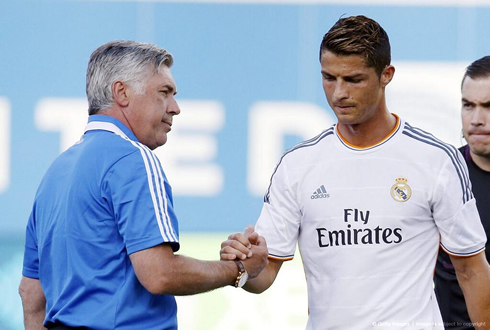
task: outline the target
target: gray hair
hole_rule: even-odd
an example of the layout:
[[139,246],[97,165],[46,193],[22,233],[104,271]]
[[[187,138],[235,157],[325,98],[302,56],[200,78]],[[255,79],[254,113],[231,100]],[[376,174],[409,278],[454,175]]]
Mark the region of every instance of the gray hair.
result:
[[89,61],[86,77],[86,91],[89,107],[89,115],[92,115],[111,107],[113,103],[112,86],[114,82],[119,80],[128,84],[135,89],[135,93],[142,94],[146,85],[146,80],[158,71],[162,64],[170,68],[173,63],[172,55],[164,49],[152,44],[139,42],[118,40],[109,42],[96,49],[92,54]]

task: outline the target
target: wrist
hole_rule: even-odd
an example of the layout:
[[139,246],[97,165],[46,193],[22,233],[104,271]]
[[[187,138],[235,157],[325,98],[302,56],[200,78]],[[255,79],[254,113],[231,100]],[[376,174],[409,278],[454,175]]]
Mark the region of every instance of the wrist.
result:
[[234,260],[235,263],[238,269],[238,274],[233,285],[236,287],[234,288],[239,288],[243,287],[248,280],[249,276],[243,264],[240,260]]

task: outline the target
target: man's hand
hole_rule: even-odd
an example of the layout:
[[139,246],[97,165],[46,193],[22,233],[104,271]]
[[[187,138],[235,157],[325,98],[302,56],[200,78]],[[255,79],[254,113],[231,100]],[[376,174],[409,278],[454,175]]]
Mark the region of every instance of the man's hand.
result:
[[237,259],[245,260],[248,256],[249,258],[253,256],[252,244],[256,245],[259,237],[258,233],[254,232],[254,227],[250,224],[243,233],[237,233],[230,235],[226,241],[222,242],[221,246],[220,255],[221,260],[233,260]]
[[251,245],[252,256],[242,261],[244,266],[248,273],[250,279],[256,278],[261,272],[268,264],[268,251],[265,239],[261,236],[257,235],[256,239],[250,239]]
[[230,260],[241,259],[249,275],[250,280],[257,277],[260,273],[268,264],[268,252],[266,242],[264,238],[256,233],[253,226],[248,226],[243,233],[236,233],[229,236],[227,241],[224,241],[221,246],[220,256],[221,260]]

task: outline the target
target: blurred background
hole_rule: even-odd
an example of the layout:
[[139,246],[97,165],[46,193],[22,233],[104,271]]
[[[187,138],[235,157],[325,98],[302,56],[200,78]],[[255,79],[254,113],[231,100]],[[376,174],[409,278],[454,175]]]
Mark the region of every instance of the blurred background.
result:
[[[490,1],[412,0],[320,0],[148,1],[0,0],[0,296],[0,329],[23,329],[21,303],[17,290],[21,275],[25,227],[36,190],[44,173],[55,157],[79,139],[87,120],[87,105],[85,97],[85,71],[91,52],[105,42],[116,39],[130,39],[154,43],[169,50],[175,57],[173,73],[179,91],[178,98],[182,112],[175,120],[168,144],[157,150],[174,192],[174,199],[181,230],[181,253],[198,258],[217,259],[221,242],[232,232],[241,231],[249,224],[254,224],[261,210],[263,196],[276,163],[286,149],[321,132],[335,122],[322,90],[318,54],[321,38],[339,17],[362,14],[378,20],[390,36],[396,75],[387,90],[388,108],[414,125],[430,131],[440,139],[458,146],[462,145],[460,117],[460,84],[464,68],[474,60],[490,53],[488,34],[490,30]],[[274,286],[262,295],[247,294],[231,287],[192,297],[178,298],[180,328],[185,330],[216,329],[304,329],[307,317],[306,287],[299,252],[295,259],[285,264]]]

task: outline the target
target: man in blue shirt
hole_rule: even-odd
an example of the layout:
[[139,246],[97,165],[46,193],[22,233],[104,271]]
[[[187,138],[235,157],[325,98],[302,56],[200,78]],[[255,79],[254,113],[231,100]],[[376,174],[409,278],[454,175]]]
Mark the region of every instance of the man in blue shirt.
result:
[[57,158],[49,168],[38,189],[27,227],[23,274],[19,290],[23,303],[26,329],[67,329],[78,328],[103,329],[177,329],[175,295],[185,295],[203,292],[228,285],[242,286],[250,278],[257,276],[267,263],[267,249],[264,239],[255,234],[256,243],[240,257],[243,261],[202,261],[175,254],[179,247],[178,221],[173,207],[172,192],[161,165],[152,150],[165,143],[175,116],[181,112],[174,97],[177,91],[170,69],[173,59],[165,50],[149,44],[126,41],[114,41],[99,47],[92,55],[88,66],[86,90],[89,104],[89,120],[81,140]]

